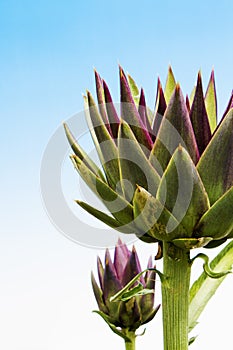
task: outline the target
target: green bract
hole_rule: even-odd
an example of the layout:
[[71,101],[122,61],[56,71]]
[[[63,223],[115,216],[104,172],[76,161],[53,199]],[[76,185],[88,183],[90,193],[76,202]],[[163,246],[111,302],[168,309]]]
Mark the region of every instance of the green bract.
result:
[[144,91],[138,89],[133,79],[120,69],[120,89],[121,93],[120,114],[114,104],[108,87],[103,79],[95,71],[98,107],[89,91],[85,97],[85,113],[92,137],[102,166],[100,170],[81,148],[65,124],[66,135],[75,154],[71,157],[75,167],[86,183],[105,205],[111,214],[104,213],[81,200],[76,202],[87,211],[114,229],[126,233],[134,233],[144,242],[156,242],[160,241],[171,242],[181,248],[188,249],[204,246],[215,247],[233,236],[233,94],[219,124],[217,126],[217,104],[213,71],[204,97],[201,74],[198,74],[197,84],[190,98],[184,99],[180,86],[176,82],[170,67],[164,91],[159,79],[154,112],[146,107]]

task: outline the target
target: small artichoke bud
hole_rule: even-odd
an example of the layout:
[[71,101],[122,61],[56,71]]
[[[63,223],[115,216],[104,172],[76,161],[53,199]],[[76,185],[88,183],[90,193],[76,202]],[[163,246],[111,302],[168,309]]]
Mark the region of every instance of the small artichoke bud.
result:
[[[114,258],[113,262],[107,248],[105,255],[105,262],[104,267],[99,257],[97,261],[97,266],[99,281],[99,286],[97,283],[93,274],[93,272],[91,278],[93,291],[99,308],[98,312],[110,326],[112,330],[117,330],[119,333],[119,327],[124,335],[125,331],[130,332],[135,332],[140,326],[145,324],[154,318],[158,310],[160,305],[154,308],[154,302],[155,280],[156,275],[155,271],[151,270],[146,271],[144,275],[141,275],[136,283],[131,287],[133,288],[137,285],[142,287],[148,293],[135,295],[124,300],[111,301],[111,297],[112,297],[123,288],[136,276],[142,271],[135,247],[133,247],[131,251],[119,239],[114,251]],[[153,268],[151,256],[148,262],[148,268]]]

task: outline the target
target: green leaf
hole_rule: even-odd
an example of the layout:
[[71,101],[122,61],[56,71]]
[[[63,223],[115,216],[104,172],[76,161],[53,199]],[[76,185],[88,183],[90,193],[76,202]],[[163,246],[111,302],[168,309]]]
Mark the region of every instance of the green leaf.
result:
[[66,123],[64,123],[64,127],[67,138],[70,145],[75,154],[76,155],[85,163],[90,170],[98,176],[104,181],[106,181],[104,176],[101,171],[92,160],[88,155],[81,147],[77,142],[75,138],[68,127]]
[[138,293],[142,291],[143,290],[143,286],[139,281],[139,283],[128,291],[124,292],[119,299],[115,300],[115,301],[119,300],[122,301],[126,301],[132,299],[130,298],[137,296],[135,295],[139,295]]
[[222,197],[218,199],[208,211],[203,215],[198,224],[195,230],[195,234],[201,237],[204,236],[210,236],[215,239],[221,239],[228,236],[231,232],[233,228],[233,185]]
[[[132,298],[133,297],[141,296],[151,294],[155,293],[154,292],[154,290],[143,288],[145,289],[141,289],[137,288],[137,290],[131,290],[123,295],[121,300],[124,301],[126,301]],[[135,286],[133,289],[136,288]]]
[[130,127],[126,122],[122,122],[120,126],[118,138],[119,161],[120,167],[120,173],[122,184],[123,192],[126,198],[131,201],[137,184],[149,190],[152,194],[156,193],[159,183],[160,179],[159,175],[150,163],[138,142],[137,141]]
[[94,312],[101,316],[108,325],[113,332],[124,339],[127,342],[131,342],[130,338],[125,335],[125,334],[109,321],[109,317],[102,312],[100,311],[95,310],[92,312]]
[[129,224],[123,225],[118,221],[115,219],[104,213],[84,202],[79,200],[76,200],[76,203],[90,214],[110,227],[120,232],[127,233],[135,233],[135,228],[134,226]]
[[[226,275],[219,279],[213,279],[207,276],[204,271],[197,280],[193,284],[190,290],[189,320],[189,329],[190,331],[196,326],[198,319],[208,302],[215,293],[217,289],[223,281],[225,279]],[[225,247],[222,250],[214,259],[210,264],[211,269],[215,271],[221,271],[224,269],[231,269],[233,262],[233,240]]]
[[75,167],[75,168],[91,190],[97,195],[112,214],[121,224],[126,224],[130,223],[133,219],[133,208],[130,203],[126,201],[123,197],[116,192],[92,172],[90,170],[78,157],[74,155],[71,159]]
[[113,300],[116,301],[127,301],[134,297],[150,294],[153,294],[154,292],[154,290],[152,289],[143,288],[143,286],[139,281],[139,283],[128,291],[124,292],[121,296],[116,299]]
[[168,106],[162,120],[157,137],[151,152],[149,159],[152,164],[159,173],[161,175],[166,168],[169,161],[172,155],[179,145],[180,144],[187,149],[189,153],[195,164],[196,164],[199,158],[199,154],[197,145],[192,125],[189,116],[187,108],[179,85],[177,85],[175,90],[171,98]]
[[228,113],[215,133],[212,139],[204,152],[201,157],[197,165],[197,169],[200,175],[206,190],[208,194],[211,205],[223,195],[233,184],[233,108]]
[[181,146],[179,146],[172,157],[162,178],[160,184],[156,197],[170,212],[185,229],[185,231],[182,238],[191,237],[195,226],[202,216],[209,208],[209,201],[201,180],[197,172],[194,164],[187,151]]
[[211,131],[213,133],[217,125],[217,104],[216,89],[215,84],[214,71],[212,70],[211,76],[209,82],[206,93],[205,98],[205,104],[207,113],[209,120]]
[[89,108],[86,114],[87,122],[94,142],[107,178],[109,184],[113,189],[119,181],[118,154],[116,145],[105,124],[102,118],[90,93],[91,92],[87,92],[88,102],[88,106]]
[[128,77],[128,81],[132,96],[137,107],[138,107],[139,103],[140,96],[140,92],[138,87],[133,78],[128,74],[127,77]]
[[167,105],[168,104],[175,88],[176,87],[176,83],[173,72],[171,66],[169,66],[168,74],[167,77],[165,87],[164,94]]
[[147,268],[139,273],[126,284],[123,288],[110,298],[110,302],[115,302],[119,300],[124,294],[128,292],[131,287],[136,283],[145,272],[150,271],[155,271],[159,276],[162,282],[164,279],[164,275],[158,270],[154,268]]
[[198,258],[202,258],[200,259],[204,260],[203,268],[205,272],[210,278],[217,279],[221,278],[226,275],[232,272],[231,270],[225,270],[218,272],[213,271],[210,266],[209,263],[209,257],[206,255],[202,253],[200,253],[192,259],[192,262]]

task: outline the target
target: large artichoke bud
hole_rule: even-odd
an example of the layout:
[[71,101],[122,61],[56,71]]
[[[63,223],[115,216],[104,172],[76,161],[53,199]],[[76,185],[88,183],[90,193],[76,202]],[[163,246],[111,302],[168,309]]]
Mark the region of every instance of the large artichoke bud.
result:
[[86,183],[106,206],[112,215],[108,215],[81,201],[76,202],[84,209],[116,230],[126,233],[134,233],[142,240],[148,242],[166,241],[187,249],[203,246],[215,247],[233,236],[233,94],[219,124],[217,126],[217,105],[214,75],[213,71],[204,97],[201,76],[199,72],[196,86],[189,98],[184,99],[180,86],[176,82],[170,67],[164,91],[159,79],[155,107],[153,112],[146,107],[144,91],[139,91],[133,79],[120,69],[121,111],[117,113],[108,86],[95,71],[98,104],[98,108],[90,92],[84,97],[87,121],[102,165],[103,173],[78,144],[66,125],[65,128],[68,139],[75,154],[71,158],[77,170]]
[[[105,254],[105,262],[104,267],[98,256],[97,265],[99,281],[99,286],[94,277],[93,272],[91,277],[94,294],[99,308],[98,312],[115,332],[123,337],[135,332],[141,326],[153,319],[160,306],[154,307],[155,271],[149,270],[139,277],[137,281],[131,287],[124,297],[119,300],[113,301],[111,299],[115,294],[121,290],[135,277],[142,272],[136,249],[133,247],[131,251],[119,240],[115,248],[114,257],[114,261],[112,261],[108,248]],[[140,287],[138,293],[131,296],[130,291],[136,288]],[[151,257],[148,262],[148,268],[153,268]]]

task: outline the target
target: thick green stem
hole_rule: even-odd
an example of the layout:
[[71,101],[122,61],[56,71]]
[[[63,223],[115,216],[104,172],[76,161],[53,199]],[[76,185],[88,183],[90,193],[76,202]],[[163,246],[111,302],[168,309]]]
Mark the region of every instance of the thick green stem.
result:
[[188,350],[188,318],[189,296],[190,277],[191,267],[190,256],[189,252],[180,249],[169,243],[163,243],[163,271],[165,279],[162,284],[162,296],[163,318],[164,342],[164,350]]
[[135,332],[126,331],[125,334],[130,340],[131,341],[125,341],[125,349],[128,350],[133,350],[137,349],[135,347],[135,341],[136,337]]

